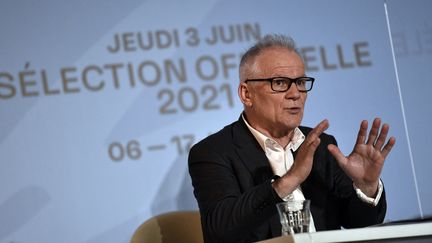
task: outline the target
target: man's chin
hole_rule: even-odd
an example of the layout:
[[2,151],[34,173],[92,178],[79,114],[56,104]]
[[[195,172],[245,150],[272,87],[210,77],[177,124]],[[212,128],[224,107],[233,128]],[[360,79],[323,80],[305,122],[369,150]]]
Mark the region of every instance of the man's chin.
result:
[[300,126],[300,123],[294,122],[296,123],[289,122],[291,123],[288,123],[284,124],[287,129],[291,131],[292,130],[293,130],[299,126]]
[[299,126],[300,126],[302,118],[297,116],[295,117],[294,117],[286,121],[285,125],[288,127],[293,129]]

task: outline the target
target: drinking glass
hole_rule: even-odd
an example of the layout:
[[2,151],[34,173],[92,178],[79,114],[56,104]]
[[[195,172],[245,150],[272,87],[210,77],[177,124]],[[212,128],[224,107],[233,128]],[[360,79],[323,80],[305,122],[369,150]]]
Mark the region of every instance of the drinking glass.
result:
[[283,202],[276,204],[277,207],[282,227],[282,235],[291,235],[297,233],[302,233],[309,232],[310,216],[310,200],[293,200],[289,201]]

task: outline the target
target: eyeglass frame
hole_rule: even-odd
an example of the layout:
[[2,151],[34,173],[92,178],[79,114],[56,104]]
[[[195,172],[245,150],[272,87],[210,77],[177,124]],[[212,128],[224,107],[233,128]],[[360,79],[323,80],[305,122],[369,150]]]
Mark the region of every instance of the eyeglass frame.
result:
[[[304,76],[302,77],[295,78],[281,77],[263,78],[261,79],[246,79],[244,82],[246,83],[250,81],[252,82],[256,82],[265,81],[270,82],[271,89],[276,92],[285,92],[290,89],[291,86],[294,82],[296,86],[296,87],[299,91],[300,92],[307,92],[312,90],[315,79],[315,78]],[[276,79],[285,79],[290,81],[286,90],[275,90],[273,87],[273,80],[275,80]],[[306,80],[311,82],[311,86],[309,89],[305,90],[300,90],[298,85],[297,82],[298,80],[306,78],[310,79],[308,80]]]

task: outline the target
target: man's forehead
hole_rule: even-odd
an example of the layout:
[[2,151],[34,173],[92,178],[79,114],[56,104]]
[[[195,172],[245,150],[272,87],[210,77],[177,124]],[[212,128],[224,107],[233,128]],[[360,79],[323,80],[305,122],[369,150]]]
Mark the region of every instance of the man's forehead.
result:
[[255,56],[249,59],[241,69],[242,69],[240,73],[242,79],[254,77],[257,75],[262,76],[286,76],[286,71],[289,69],[293,70],[296,69],[296,75],[294,76],[304,75],[304,65],[303,61],[299,55],[293,50],[284,47],[276,46],[272,46],[274,47],[269,47],[262,50]]
[[304,64],[300,56],[294,51],[280,48],[278,49],[274,49],[264,52],[256,58],[254,64],[253,64],[255,71],[272,72],[276,72],[280,71],[282,72],[288,70],[295,70],[299,71],[304,72]]
[[256,60],[268,57],[272,57],[277,58],[275,57],[291,59],[294,58],[299,58],[301,59],[299,55],[293,50],[282,47],[274,46],[276,47],[270,47],[262,50],[255,58],[255,60]]

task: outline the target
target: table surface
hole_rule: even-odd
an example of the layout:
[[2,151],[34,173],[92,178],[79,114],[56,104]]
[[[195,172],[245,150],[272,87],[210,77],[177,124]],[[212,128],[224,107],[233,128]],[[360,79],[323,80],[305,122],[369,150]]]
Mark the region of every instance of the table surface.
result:
[[325,242],[342,242],[375,240],[377,241],[386,239],[407,238],[412,237],[429,236],[432,243],[432,222],[423,222],[421,223],[416,223],[380,226],[369,227],[365,228],[349,229],[325,231],[310,233],[303,233],[290,236],[283,236],[259,242],[264,243],[279,243],[302,242],[312,242],[316,243]]

